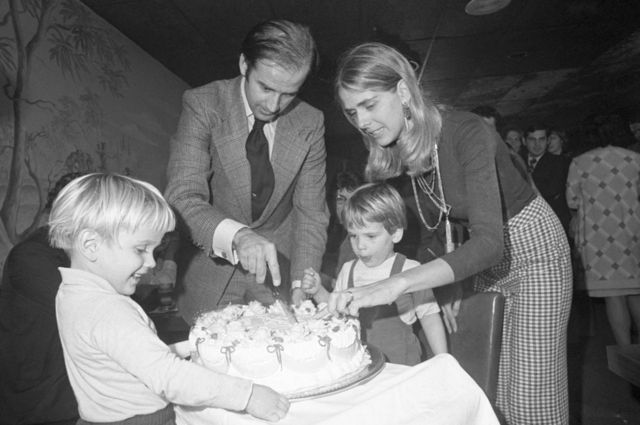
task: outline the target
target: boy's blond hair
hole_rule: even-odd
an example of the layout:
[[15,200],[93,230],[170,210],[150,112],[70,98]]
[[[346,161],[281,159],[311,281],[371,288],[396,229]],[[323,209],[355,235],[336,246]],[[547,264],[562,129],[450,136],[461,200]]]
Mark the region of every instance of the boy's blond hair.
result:
[[134,232],[142,225],[151,227],[155,231],[164,233],[175,228],[175,216],[169,205],[158,190],[149,183],[121,175],[113,174],[93,173],[75,179],[62,189],[53,203],[49,220],[49,236],[51,246],[67,250],[71,249],[81,232],[85,230],[93,230],[108,241],[117,241],[120,231]]
[[342,213],[342,219],[346,229],[350,229],[354,227],[363,227],[366,222],[377,223],[381,223],[387,232],[392,233],[399,229],[403,229],[407,228],[406,208],[403,200],[397,190],[388,184],[384,183],[370,183],[361,186],[355,190],[346,203]]

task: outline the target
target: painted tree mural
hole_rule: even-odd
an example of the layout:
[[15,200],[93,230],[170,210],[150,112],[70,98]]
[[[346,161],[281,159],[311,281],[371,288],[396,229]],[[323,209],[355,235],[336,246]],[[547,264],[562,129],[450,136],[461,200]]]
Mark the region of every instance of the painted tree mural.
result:
[[[101,119],[99,106],[95,100],[100,96],[89,88],[77,100],[70,97],[55,99],[42,98],[35,89],[34,68],[42,63],[42,58],[48,58],[48,66],[54,66],[61,71],[64,78],[80,81],[84,79],[94,79],[107,95],[121,97],[123,88],[127,85],[126,75],[130,67],[124,46],[116,42],[117,37],[83,5],[75,0],[8,0],[5,6],[0,6],[0,30],[8,28],[10,36],[0,36],[0,70],[5,81],[1,92],[10,102],[12,114],[6,138],[1,138],[0,155],[10,155],[7,190],[0,206],[0,235],[13,244],[20,240],[37,226],[46,197],[46,193],[54,178],[50,170],[46,182],[42,182],[35,161],[35,151],[48,144],[50,149],[56,149],[56,135],[71,131],[82,132],[89,128],[100,128],[94,124]],[[21,201],[21,189],[28,180],[37,188],[39,203],[38,212],[26,229],[18,230]],[[36,128],[27,126],[24,119],[31,107],[50,112],[50,123]],[[80,160],[91,161],[81,151],[71,152],[64,164],[60,164],[60,168],[68,167],[68,163]],[[105,155],[103,141],[96,146],[98,157]]]

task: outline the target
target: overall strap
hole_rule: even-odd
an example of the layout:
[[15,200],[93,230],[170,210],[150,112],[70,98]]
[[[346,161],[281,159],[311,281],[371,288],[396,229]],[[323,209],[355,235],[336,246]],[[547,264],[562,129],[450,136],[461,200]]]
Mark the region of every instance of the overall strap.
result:
[[397,253],[393,264],[390,272],[390,276],[397,274],[402,272],[406,258],[406,256],[400,253]]
[[347,284],[347,289],[351,289],[354,288],[354,280],[353,278],[355,266],[358,260],[359,259],[354,259],[353,262],[349,272]]

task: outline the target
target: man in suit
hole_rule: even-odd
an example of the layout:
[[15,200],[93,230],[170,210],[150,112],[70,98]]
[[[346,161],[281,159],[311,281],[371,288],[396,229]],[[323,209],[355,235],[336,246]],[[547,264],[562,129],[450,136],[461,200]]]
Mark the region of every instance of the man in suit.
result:
[[542,197],[546,200],[558,217],[566,232],[571,218],[565,195],[568,170],[569,165],[564,158],[547,152],[548,140],[548,131],[546,127],[538,125],[529,127],[525,132],[525,144],[527,152],[523,156],[534,184]]
[[[179,311],[191,323],[197,314],[230,303],[240,303],[255,299],[264,303],[273,302],[272,292],[263,283],[269,279],[277,287],[281,280],[287,282],[285,269],[289,268],[293,287],[301,279],[305,268],[320,269],[329,218],[326,202],[324,126],[322,113],[296,97],[317,58],[315,42],[306,26],[281,20],[260,23],[250,31],[243,42],[239,62],[240,76],[230,80],[221,80],[184,92],[183,109],[171,146],[166,197],[175,209],[190,244],[180,250],[177,294]],[[256,167],[250,154],[249,142],[259,135],[268,145],[267,165]]]

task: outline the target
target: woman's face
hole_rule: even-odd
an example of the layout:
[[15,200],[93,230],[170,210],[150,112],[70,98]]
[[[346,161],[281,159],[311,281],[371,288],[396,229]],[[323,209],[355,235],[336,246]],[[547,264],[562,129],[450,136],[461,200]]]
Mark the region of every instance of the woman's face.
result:
[[355,90],[340,88],[338,94],[341,104],[345,114],[353,125],[377,143],[380,147],[386,147],[396,141],[405,128],[402,104],[400,97],[396,90],[389,91]]
[[553,154],[558,155],[562,154],[563,144],[562,139],[555,133],[551,133],[551,134],[548,139],[548,144],[547,148],[548,152],[552,153]]

